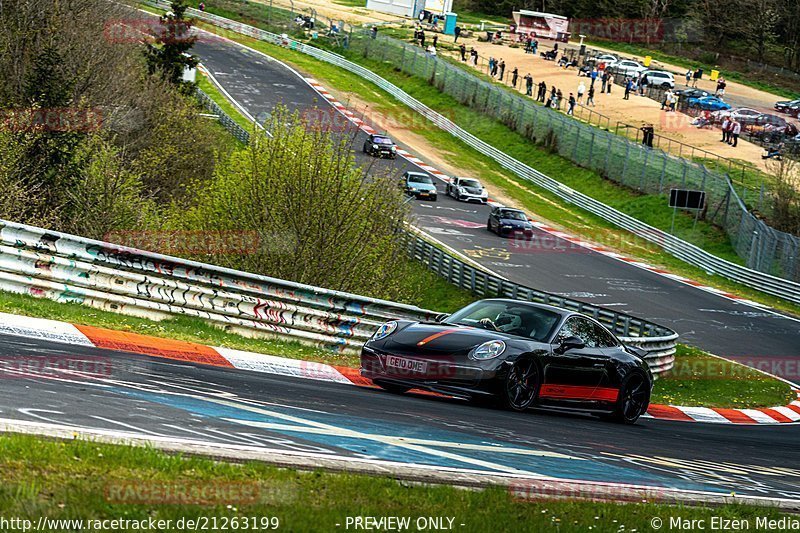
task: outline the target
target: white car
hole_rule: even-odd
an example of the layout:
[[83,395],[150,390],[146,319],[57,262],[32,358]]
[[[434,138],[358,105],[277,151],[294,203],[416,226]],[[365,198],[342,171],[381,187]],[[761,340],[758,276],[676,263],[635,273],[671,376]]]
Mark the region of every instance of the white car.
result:
[[731,110],[719,111],[711,114],[716,120],[720,122],[726,118],[732,118],[744,125],[749,125],[756,124],[759,117],[763,115],[764,112],[749,108],[739,108]]
[[594,61],[596,65],[605,64],[606,68],[615,66],[619,60],[616,56],[609,54],[604,54],[595,57]]
[[646,76],[649,87],[658,87],[664,89],[674,89],[675,83],[674,75],[670,72],[657,70],[646,70],[642,72],[642,79]]
[[618,73],[627,76],[635,76],[649,69],[636,61],[628,60],[622,60],[614,65],[614,70]]
[[446,193],[460,201],[487,203],[488,197],[488,192],[477,179],[464,177],[453,177],[446,187]]

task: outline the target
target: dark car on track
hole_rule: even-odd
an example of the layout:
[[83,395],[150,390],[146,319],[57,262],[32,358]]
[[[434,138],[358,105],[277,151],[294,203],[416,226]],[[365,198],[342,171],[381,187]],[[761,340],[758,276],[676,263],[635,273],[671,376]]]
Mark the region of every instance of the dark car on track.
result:
[[435,184],[431,176],[422,172],[406,171],[403,176],[403,189],[406,194],[415,198],[436,201],[438,192]]
[[707,91],[701,89],[693,88],[687,88],[685,89],[680,89],[675,91],[675,94],[685,99],[692,98],[699,98],[706,97],[712,95]]
[[536,406],[583,411],[625,423],[633,423],[647,410],[653,385],[653,378],[642,350],[622,344],[608,329],[588,316],[551,306],[509,299],[489,299],[475,302],[437,322],[418,322],[406,320],[393,320],[382,325],[363,347],[361,357],[361,374],[389,392],[400,393],[417,388],[471,400],[496,402],[512,410],[521,411]]
[[363,147],[363,153],[376,157],[387,157],[393,159],[397,158],[397,148],[392,139],[385,135],[371,134],[365,141]]
[[525,213],[520,210],[500,206],[496,206],[491,209],[487,223],[487,230],[495,233],[503,237],[515,237],[519,236],[529,239],[533,237],[533,226]]
[[774,107],[777,111],[788,114],[795,117],[800,118],[800,99],[793,100],[787,101],[782,101],[776,102]]

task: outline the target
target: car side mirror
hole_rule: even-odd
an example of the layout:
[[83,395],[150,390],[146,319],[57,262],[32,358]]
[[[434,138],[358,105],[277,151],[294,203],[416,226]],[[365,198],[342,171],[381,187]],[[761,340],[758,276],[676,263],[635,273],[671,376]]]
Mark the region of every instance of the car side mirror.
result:
[[577,336],[571,336],[561,341],[560,345],[557,349],[558,353],[565,353],[570,350],[579,350],[585,348],[585,342]]

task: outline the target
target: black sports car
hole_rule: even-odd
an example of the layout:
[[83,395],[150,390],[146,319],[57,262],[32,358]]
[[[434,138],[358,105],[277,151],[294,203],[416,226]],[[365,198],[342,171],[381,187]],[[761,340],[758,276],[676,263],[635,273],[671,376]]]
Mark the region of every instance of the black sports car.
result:
[[794,99],[796,100],[785,101],[781,101],[777,102],[774,106],[775,110],[784,113],[800,118],[800,99]]
[[437,322],[390,321],[380,327],[363,348],[361,356],[361,374],[389,392],[402,393],[412,388],[419,388],[462,398],[496,402],[516,412],[537,406],[586,411],[624,423],[634,423],[648,408],[653,379],[642,350],[624,345],[602,325],[587,316],[550,306],[508,299],[489,299],[476,302]]
[[393,159],[397,158],[397,149],[395,143],[388,137],[384,135],[371,134],[365,141],[363,147],[363,153],[376,157],[387,157]]
[[686,100],[690,98],[700,98],[710,96],[712,95],[707,91],[695,88],[687,88],[683,89],[675,90],[675,94]]
[[514,237],[519,236],[526,239],[533,238],[533,227],[526,214],[521,210],[504,207],[494,206],[490,212],[487,222],[487,230],[494,232],[503,237]]

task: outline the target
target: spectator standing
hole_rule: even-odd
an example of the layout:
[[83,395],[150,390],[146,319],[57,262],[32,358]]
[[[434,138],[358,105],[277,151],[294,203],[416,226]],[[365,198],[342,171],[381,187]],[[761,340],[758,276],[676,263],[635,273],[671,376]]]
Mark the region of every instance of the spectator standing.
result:
[[526,93],[527,96],[532,96],[533,79],[530,73],[527,73],[524,78],[525,81]]
[[727,116],[723,121],[721,126],[722,132],[722,138],[719,142],[728,142],[729,138],[730,126],[731,121]]
[[514,88],[516,88],[517,83],[518,79],[518,68],[516,67],[515,66],[512,72],[512,77],[511,81]]
[[470,51],[470,55],[472,62],[473,66],[477,67],[478,63],[479,56],[477,51],[473,48],[472,47]]
[[640,129],[642,132],[642,144],[650,148],[653,148],[654,132],[654,128],[653,124],[644,124]]
[[717,97],[722,98],[724,97],[725,93],[726,86],[727,84],[724,78],[720,77],[717,82],[717,84],[715,94]]
[[462,43],[459,47],[460,56],[462,62],[466,62],[466,46]]
[[736,148],[738,144],[738,139],[741,132],[742,126],[738,120],[734,120],[730,126],[730,133],[729,137],[728,144]]
[[420,30],[419,35],[420,46],[424,48],[425,46],[425,35],[424,30]]
[[637,85],[638,87],[638,92],[640,96],[644,96],[648,85],[649,81],[646,74],[642,76],[640,73]]
[[573,93],[569,93],[567,115],[573,115],[576,102],[575,95],[574,97]]
[[604,69],[603,73],[601,77],[601,81],[602,83],[600,92],[602,93],[606,91],[606,85],[608,81],[609,74],[607,70]]
[[595,82],[599,75],[599,70],[595,67],[593,67],[590,75],[591,79],[590,87],[594,87]]
[[532,45],[532,54],[536,55],[537,53],[539,43],[538,40],[534,39]]
[[460,26],[456,26],[454,29],[454,42],[455,44],[458,40],[462,32],[462,30]]
[[610,94],[611,92],[612,85],[614,84],[615,76],[613,72],[608,72],[608,77],[606,87],[607,91],[606,89],[607,94]]
[[435,47],[437,46],[438,42],[438,34],[435,34],[433,37],[432,42],[432,46]]
[[560,109],[561,102],[563,101],[563,94],[561,90],[557,89],[556,93],[556,97],[555,108]]
[[583,81],[581,81],[577,89],[577,102],[579,103],[583,103],[583,98],[586,91],[586,87]]
[[490,56],[488,61],[489,75],[493,77],[495,70],[495,60],[494,58]]
[[689,68],[685,74],[685,81],[686,79],[685,86],[687,87],[689,86],[691,81],[693,72],[692,72],[691,68],[690,70]]
[[378,33],[378,29],[377,26],[372,26],[371,31],[371,37],[372,39],[376,39]]
[[200,11],[203,12],[205,11],[205,4],[204,2],[200,2],[199,6],[198,6]]
[[498,74],[497,78],[502,81],[504,76],[504,72],[506,67],[504,60],[501,58],[498,65]]
[[693,84],[692,86],[696,88],[697,86],[698,81],[702,78],[703,71],[701,68],[698,68],[694,71],[693,76]]
[[545,81],[541,81],[539,85],[539,88],[537,98],[540,102],[544,103],[545,101],[547,91],[547,87]]
[[587,106],[588,105],[589,105],[593,107],[595,106],[594,98],[595,94],[595,89],[594,85],[591,85],[588,90]]
[[632,79],[628,79],[625,84],[624,100],[629,100],[629,95],[633,86],[633,81]]
[[664,98],[662,102],[661,109],[663,110],[668,108],[670,102],[671,90],[668,89],[664,94]]

